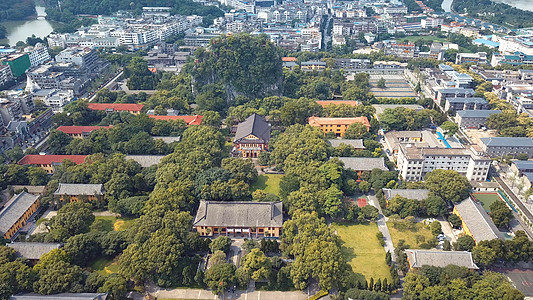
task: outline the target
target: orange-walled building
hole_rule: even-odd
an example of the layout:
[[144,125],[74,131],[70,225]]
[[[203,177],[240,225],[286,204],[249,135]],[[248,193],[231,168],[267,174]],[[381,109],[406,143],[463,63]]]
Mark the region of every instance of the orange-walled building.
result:
[[322,131],[325,134],[329,132],[334,132],[337,137],[343,137],[348,127],[352,124],[356,123],[360,123],[366,126],[368,131],[370,128],[370,123],[367,117],[361,116],[363,117],[347,118],[333,118],[311,117],[308,120],[308,124],[314,127],[319,127]]

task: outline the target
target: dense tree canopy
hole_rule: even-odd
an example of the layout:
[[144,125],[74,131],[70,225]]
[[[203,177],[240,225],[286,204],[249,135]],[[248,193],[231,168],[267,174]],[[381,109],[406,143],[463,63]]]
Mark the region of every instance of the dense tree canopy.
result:
[[239,94],[249,98],[262,97],[270,95],[279,95],[282,82],[281,52],[279,48],[271,43],[267,36],[253,36],[246,34],[239,34],[231,36],[212,39],[209,51],[201,48],[195,52],[196,61],[194,65],[184,68],[192,74],[200,86],[212,84],[221,84],[225,95],[223,99],[229,102],[234,100]]

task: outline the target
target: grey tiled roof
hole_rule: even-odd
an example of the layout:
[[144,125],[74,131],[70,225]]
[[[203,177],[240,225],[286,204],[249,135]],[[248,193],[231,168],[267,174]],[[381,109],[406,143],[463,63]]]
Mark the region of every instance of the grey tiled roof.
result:
[[412,268],[419,268],[425,265],[433,266],[438,267],[445,267],[449,265],[454,265],[461,266],[465,267],[469,269],[479,269],[473,261],[471,253],[466,251],[448,251],[426,250],[422,250],[406,249],[405,252],[407,255],[410,264]]
[[50,300],[54,299],[67,300],[104,300],[108,297],[106,293],[65,293],[50,295],[42,295],[34,293],[19,293],[21,294],[14,295],[10,297],[10,300]]
[[385,164],[384,158],[382,157],[377,158],[359,157],[336,157],[343,162],[346,169],[351,169],[355,171],[370,171],[376,168],[386,171],[389,171]]
[[383,191],[384,195],[387,200],[389,200],[398,195],[405,198],[409,199],[418,200],[424,200],[428,198],[429,194],[429,190],[425,189],[388,189],[384,188]]
[[511,162],[520,170],[527,169],[533,169],[533,161],[528,161],[530,160],[525,161],[519,160],[515,160]]
[[242,227],[282,227],[283,223],[282,208],[282,202],[253,202],[223,201],[209,201],[201,200],[193,225],[193,226]]
[[148,167],[159,164],[164,155],[126,155],[125,158],[127,160],[131,159],[135,161],[141,165],[141,167]]
[[526,147],[533,147],[533,139],[528,137],[489,137],[487,138],[480,138],[481,142],[487,146],[489,147],[493,146],[496,147],[521,147],[519,146]]
[[349,145],[357,149],[363,149],[365,148],[362,139],[329,139],[328,142],[332,145],[330,146],[337,147],[341,145],[339,144],[344,144]]
[[501,233],[498,229],[482,206],[469,197],[456,205],[455,208],[458,212],[461,218],[468,228],[476,243],[483,240],[502,239],[503,237]]
[[180,136],[175,137],[171,136],[152,136],[152,139],[156,140],[159,139],[168,144],[169,144],[173,142],[178,142],[182,139],[181,138]]
[[457,115],[463,118],[486,118],[493,114],[499,114],[502,112],[499,110],[462,110],[457,112]]
[[488,103],[485,99],[476,97],[465,98],[461,97],[456,97],[458,98],[446,98],[446,102],[447,101],[451,103]]
[[265,143],[269,143],[271,133],[271,129],[270,124],[266,121],[265,117],[254,113],[250,116],[243,122],[239,123],[236,132],[234,141],[242,140],[243,139],[251,134],[255,136]]
[[12,242],[5,245],[9,247],[15,249],[17,257],[22,257],[27,259],[38,260],[40,259],[42,255],[47,253],[53,250],[53,249],[57,249],[61,247],[61,244],[57,243],[49,243],[27,242]]
[[103,184],[74,184],[60,183],[57,190],[54,193],[54,195],[88,195],[86,196],[95,195],[103,195],[104,193]]
[[35,195],[23,192],[14,196],[7,202],[4,208],[0,212],[0,235],[4,234],[16,223],[19,218],[23,216],[26,211],[36,202],[40,195]]

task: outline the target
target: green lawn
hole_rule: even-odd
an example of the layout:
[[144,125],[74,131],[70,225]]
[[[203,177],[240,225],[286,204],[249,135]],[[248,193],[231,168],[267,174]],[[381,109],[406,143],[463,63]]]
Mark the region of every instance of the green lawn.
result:
[[272,193],[279,196],[279,186],[281,179],[284,175],[282,174],[266,174],[258,176],[257,180],[253,183],[251,187],[252,191],[259,190],[257,189],[262,190],[266,193]]
[[95,218],[95,222],[99,220],[104,224],[103,228],[107,231],[120,231],[125,230],[130,227],[133,222],[136,219],[123,218],[111,216],[96,216]]
[[498,194],[496,193],[473,193],[472,196],[474,196],[482,205],[486,212],[490,212],[490,206],[493,202],[501,200]]
[[372,276],[376,281],[378,278],[391,280],[389,269],[385,261],[385,250],[380,244],[376,236],[379,231],[377,225],[373,223],[366,225],[356,224],[358,225],[346,225],[334,223],[332,226],[344,243],[342,249],[343,255],[354,271],[354,272],[363,274],[368,281]]
[[92,269],[98,273],[104,275],[108,275],[110,274],[117,273],[119,268],[118,263],[112,259],[102,258],[95,260],[90,266],[91,270]]
[[430,230],[422,223],[416,223],[412,228],[408,228],[402,224],[400,224],[395,227],[393,221],[389,221],[387,224],[393,243],[396,248],[400,240],[404,240],[406,244],[410,246],[410,248],[415,249],[420,248],[420,245],[434,238]]
[[413,42],[414,42],[418,40],[422,40],[426,42],[444,42],[447,40],[444,38],[439,38],[435,36],[407,36],[405,37],[399,38],[396,40],[401,41],[407,40]]

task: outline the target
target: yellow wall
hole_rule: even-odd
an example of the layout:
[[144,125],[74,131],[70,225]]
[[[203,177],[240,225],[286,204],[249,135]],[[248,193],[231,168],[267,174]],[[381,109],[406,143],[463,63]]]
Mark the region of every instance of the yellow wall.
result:
[[13,226],[5,233],[3,237],[6,239],[11,239],[19,229],[21,229],[26,223],[30,216],[34,214],[40,205],[39,197],[29,208],[23,215],[22,217],[17,220]]
[[477,242],[471,233],[469,229],[464,221],[462,217],[459,213],[455,207],[454,206],[453,213],[453,214],[457,215],[461,220],[462,222],[461,226],[462,226],[464,236],[465,235],[467,235],[472,237],[476,243],[477,245]]
[[[349,125],[343,124],[339,125],[333,124],[334,125],[326,124],[322,124],[321,123],[320,128],[325,135],[328,132],[333,132],[337,135],[344,136],[345,133]],[[315,125],[314,125],[310,125],[312,126],[319,127]]]
[[[60,195],[60,201],[63,202],[67,202],[67,201],[71,203],[74,202],[81,202],[79,201],[86,202],[77,197],[81,195]],[[92,195],[83,195],[87,198],[87,202],[92,202],[99,201],[99,197]],[[102,199],[103,201],[103,196]]]
[[[205,236],[212,236],[216,234],[226,235],[226,227],[221,227],[199,226],[195,226],[194,228],[200,235]],[[272,228],[264,227],[258,227],[257,230],[259,236],[266,236],[279,237],[280,235],[281,228],[277,227],[270,227]],[[252,237],[256,235],[256,232],[252,228],[248,228]],[[232,237],[234,234],[233,232],[228,232],[227,235]],[[236,237],[240,237],[243,233],[235,233]],[[248,233],[244,233],[244,237],[248,237]],[[268,233],[268,235],[265,234]]]

